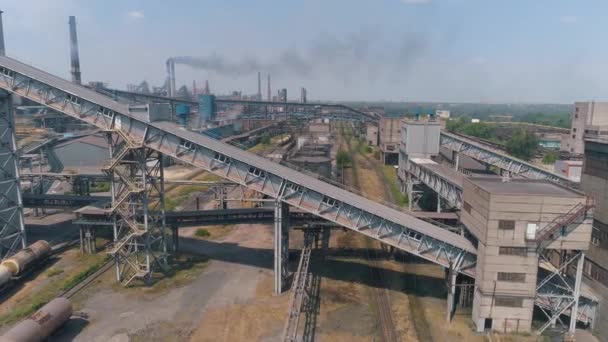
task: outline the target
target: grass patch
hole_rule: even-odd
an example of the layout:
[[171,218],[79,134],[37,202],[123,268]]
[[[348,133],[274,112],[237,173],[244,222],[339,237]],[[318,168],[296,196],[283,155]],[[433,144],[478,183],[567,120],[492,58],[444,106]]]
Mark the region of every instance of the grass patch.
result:
[[388,185],[393,199],[396,204],[400,206],[404,206],[408,204],[408,200],[407,195],[402,193],[399,188],[397,178],[397,174],[396,170],[393,166],[387,165],[382,166],[382,171],[384,180]]
[[55,268],[51,268],[47,273],[47,277],[53,277],[60,274],[64,272],[64,270],[62,269]]
[[211,234],[208,230],[203,228],[200,228],[195,231],[195,236],[203,238],[207,238],[211,236]]
[[78,273],[66,279],[61,286],[61,290],[66,291],[77,285],[80,282],[93,273],[98,270],[100,266],[106,262],[110,258],[106,254],[105,257],[99,260]]
[[[55,277],[49,284],[41,289],[37,292],[33,293],[17,303],[14,309],[4,315],[0,316],[0,326],[10,325],[32,314],[61,293],[77,278],[81,278],[81,273],[87,271],[92,273],[105,261],[107,257],[105,253],[97,255],[81,255],[76,258],[78,266],[68,272],[61,270],[57,271],[54,269],[49,270],[47,275],[53,273]],[[83,271],[81,267],[86,267]],[[93,271],[89,270],[94,267]]]
[[[159,279],[149,287],[133,286],[126,288],[119,284],[114,284],[114,288],[118,291],[153,293],[162,293],[174,289],[174,288],[184,286],[190,283],[197,278],[206,266],[208,262],[208,258],[196,255],[181,253],[174,256],[169,266],[168,272],[163,274],[158,274]],[[140,280],[133,284],[143,284]]]
[[109,182],[98,182],[91,186],[90,191],[90,192],[94,193],[99,192],[109,192],[111,187]]

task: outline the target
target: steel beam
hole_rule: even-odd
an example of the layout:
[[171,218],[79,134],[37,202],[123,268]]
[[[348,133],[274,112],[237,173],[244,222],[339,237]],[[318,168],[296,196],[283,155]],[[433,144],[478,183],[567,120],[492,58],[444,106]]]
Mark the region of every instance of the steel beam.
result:
[[428,169],[420,165],[415,163],[411,160],[406,161],[406,172],[420,181],[434,191],[451,206],[457,208],[461,208],[462,202],[462,188],[451,180],[447,179]]
[[11,95],[4,91],[0,90],[0,261],[10,256],[21,249],[27,247],[26,235],[24,227],[23,214],[23,206],[20,185],[18,159],[19,159],[16,148],[14,124],[14,108]]
[[455,134],[446,132],[442,132],[440,138],[440,146],[456,152],[456,156],[462,154],[489,165],[495,166],[512,174],[521,176],[525,178],[548,180],[558,182],[564,185],[573,187],[574,183],[567,178],[533,165],[524,161],[511,156]]
[[280,201],[276,201],[274,209],[274,288],[275,294],[281,294],[283,291],[287,283],[289,275],[289,205]]

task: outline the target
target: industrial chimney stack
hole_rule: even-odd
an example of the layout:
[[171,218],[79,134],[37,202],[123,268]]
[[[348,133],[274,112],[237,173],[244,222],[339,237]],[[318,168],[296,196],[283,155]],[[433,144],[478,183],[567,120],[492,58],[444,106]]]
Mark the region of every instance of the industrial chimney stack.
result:
[[4,37],[3,30],[2,15],[3,11],[0,10],[0,56],[5,56],[5,52]]
[[175,64],[172,58],[169,58],[166,63],[168,78],[167,88],[168,93],[168,97],[175,97],[176,93],[175,82],[176,82],[175,77]]
[[79,58],[78,44],[76,26],[76,21],[75,16],[70,16],[69,19],[70,43],[71,59],[71,70],[72,82],[77,84],[81,84],[81,76]]
[[267,101],[270,102],[272,101],[271,94],[271,78],[270,74],[268,74],[267,83]]
[[258,85],[257,100],[260,101],[262,100],[261,83],[261,72],[258,72]]

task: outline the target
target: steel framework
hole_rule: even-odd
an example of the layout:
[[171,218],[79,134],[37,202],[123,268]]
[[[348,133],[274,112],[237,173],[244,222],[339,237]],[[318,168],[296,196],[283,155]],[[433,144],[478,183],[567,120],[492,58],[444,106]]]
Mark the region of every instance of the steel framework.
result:
[[442,198],[451,206],[456,208],[460,208],[462,204],[462,188],[449,179],[447,179],[428,169],[423,166],[416,163],[412,160],[408,160],[406,164],[407,169],[406,173],[410,174],[406,177],[413,177],[423,183],[438,194]]
[[19,159],[16,148],[14,118],[12,98],[10,94],[4,91],[0,90],[0,261],[27,246],[23,217],[23,206],[20,187],[19,170],[18,163]]
[[111,186],[112,203],[107,212],[114,216],[113,228],[114,236],[114,242],[108,253],[115,258],[117,279],[126,286],[136,279],[142,279],[148,284],[152,279],[152,275],[157,267],[163,270],[167,269],[167,249],[165,239],[164,181],[162,154],[134,142],[119,131],[108,131],[107,138],[110,149],[111,159],[109,163],[103,170],[108,173],[112,181]]
[[573,183],[567,178],[540,168],[521,160],[490,148],[481,144],[457,135],[445,132],[442,132],[440,136],[440,146],[475,159],[489,165],[495,166],[514,175],[519,175],[526,178],[535,179],[542,179],[554,181],[571,187]]

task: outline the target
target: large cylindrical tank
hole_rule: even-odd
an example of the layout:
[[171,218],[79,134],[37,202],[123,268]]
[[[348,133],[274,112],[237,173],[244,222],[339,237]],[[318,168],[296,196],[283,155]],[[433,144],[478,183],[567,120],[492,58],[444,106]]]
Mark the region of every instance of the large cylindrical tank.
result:
[[1,265],[4,266],[10,270],[13,276],[16,276],[23,272],[29,265],[38,260],[47,256],[51,253],[51,247],[48,242],[43,240],[39,240],[28,247],[22,250],[11,257],[3,261]]
[[185,104],[177,104],[175,109],[179,122],[180,125],[185,126],[187,123],[187,119],[190,112],[190,106],[189,106]]
[[0,342],[34,342],[41,341],[49,336],[69,319],[73,311],[72,305],[68,299],[60,297],[51,301],[45,305],[38,311],[23,321],[14,326],[4,335],[0,338]]
[[0,266],[0,288],[10,280],[12,276],[13,276],[11,271],[8,267],[1,265]]

